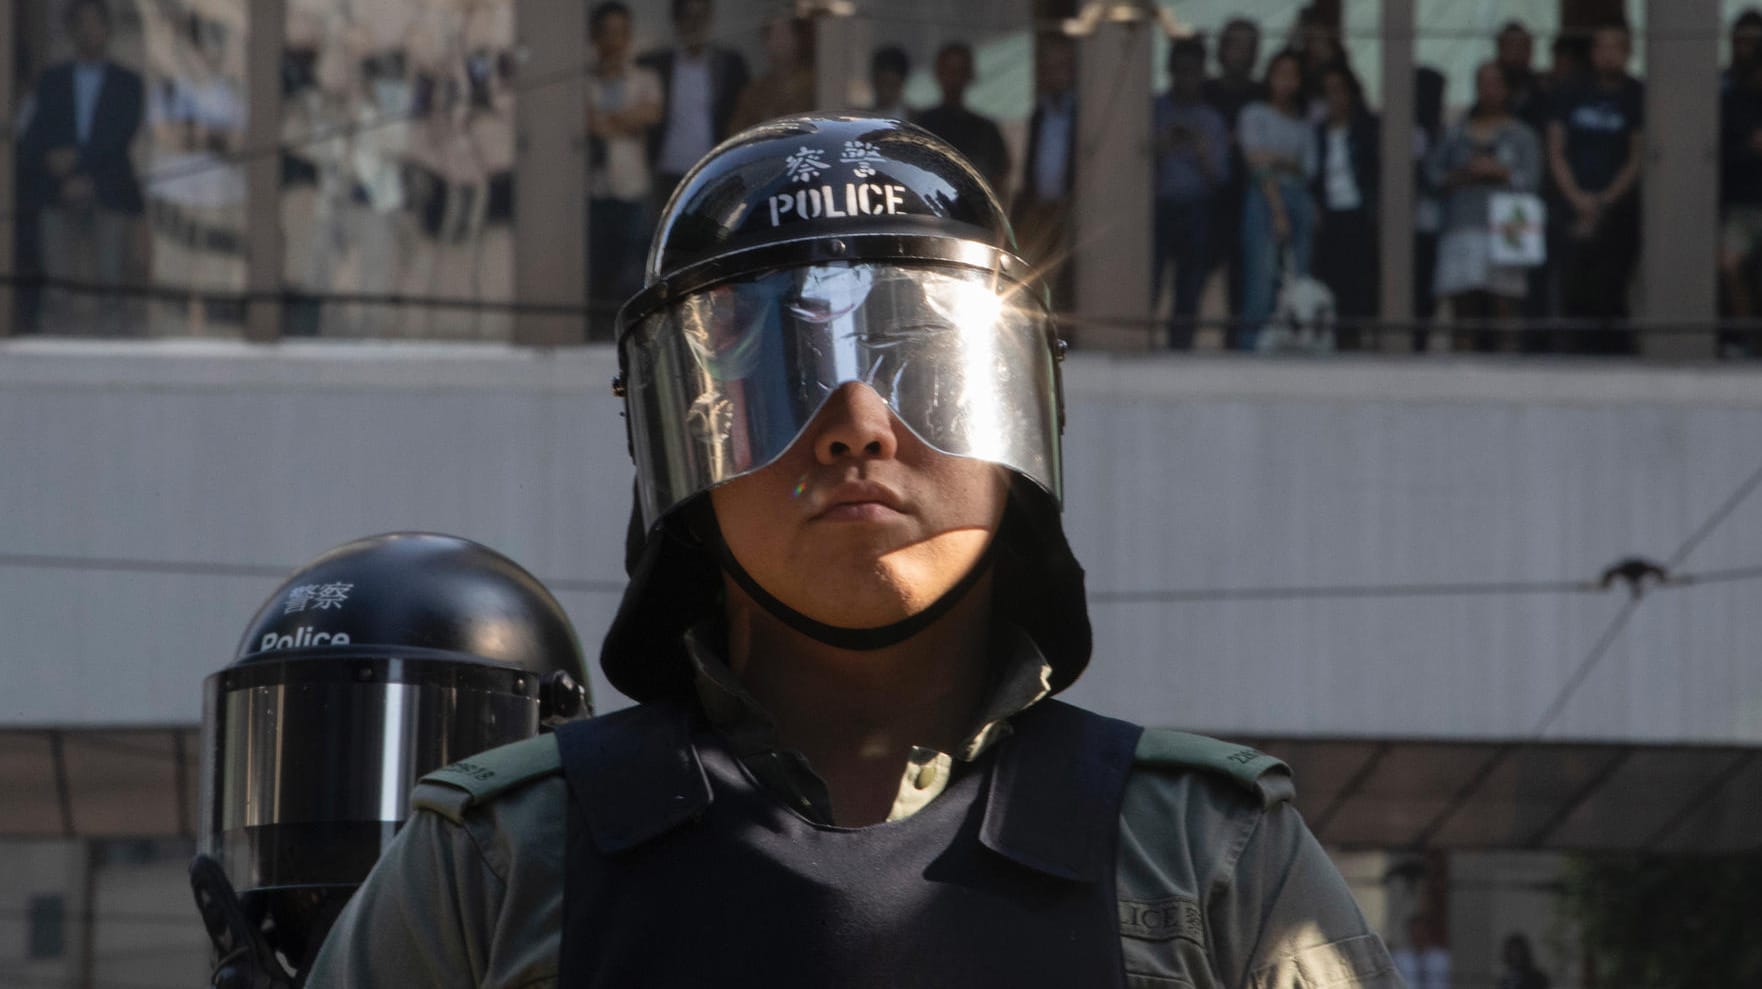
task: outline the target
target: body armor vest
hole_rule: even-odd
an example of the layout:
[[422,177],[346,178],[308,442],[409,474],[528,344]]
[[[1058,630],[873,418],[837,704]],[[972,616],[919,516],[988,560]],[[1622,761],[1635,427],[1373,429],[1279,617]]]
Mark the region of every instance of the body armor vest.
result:
[[1120,803],[1141,728],[1046,700],[1011,721],[1014,732],[974,763],[959,768],[944,793],[910,818],[857,829],[813,824],[753,780],[699,714],[678,706],[648,705],[559,729],[558,744],[570,795],[559,985],[564,987],[756,985],[842,986],[1123,986],[1114,877]]

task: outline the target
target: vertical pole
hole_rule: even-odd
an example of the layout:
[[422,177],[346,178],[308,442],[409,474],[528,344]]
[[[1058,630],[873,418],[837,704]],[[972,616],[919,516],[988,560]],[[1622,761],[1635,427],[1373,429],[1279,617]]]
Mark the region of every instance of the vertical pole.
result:
[[1070,167],[1075,169],[1071,214],[1070,264],[1074,265],[1075,308],[1081,320],[1072,334],[1081,346],[1097,349],[1142,350],[1161,346],[1162,335],[1151,326],[1150,273],[1152,241],[1152,170],[1150,154],[1151,32],[1158,28],[1147,19],[1129,22],[1104,22],[1081,44],[1077,73],[1076,152]]
[[[536,0],[515,0],[517,49],[522,55],[515,112],[514,225],[515,295],[518,302],[580,307],[586,302],[587,234],[585,95],[587,4]],[[583,342],[587,323],[583,316],[520,312],[515,318],[514,339],[519,343],[544,347]]]
[[247,262],[246,285],[253,301],[248,305],[245,331],[246,339],[256,342],[273,342],[281,338],[284,312],[279,297],[283,282],[284,245],[281,224],[281,68],[286,31],[286,0],[249,0],[247,33],[246,84],[248,107],[246,146],[251,150],[245,166],[246,188],[246,240]]
[[[1404,326],[1413,320],[1414,167],[1413,162],[1414,106],[1414,56],[1415,0],[1382,0],[1382,74],[1383,108],[1380,139],[1381,187],[1379,206],[1379,260],[1381,268],[1381,319],[1387,323]],[[1402,330],[1382,333],[1381,350],[1406,350],[1411,336]]]
[[853,78],[858,73],[866,73],[868,64],[867,37],[871,34],[869,22],[857,17],[841,17],[823,13],[815,19],[816,96],[815,107],[824,111],[840,111],[853,108],[851,93]]
[[102,848],[98,839],[85,838],[78,841],[82,871],[81,877],[79,923],[80,929],[76,984],[81,989],[96,989],[97,955],[96,945],[98,934],[96,913],[98,889],[98,873],[102,858]]
[[1641,268],[1644,290],[1643,319],[1653,323],[1701,324],[1707,331],[1644,334],[1641,338],[1641,352],[1648,357],[1683,359],[1713,357],[1716,337],[1710,328],[1717,314],[1717,182],[1720,7],[1718,0],[1647,0],[1647,68],[1644,141],[1646,154],[1641,179],[1642,212]]
[[[18,262],[14,255],[14,243],[17,225],[15,188],[14,149],[18,135],[14,129],[17,97],[13,84],[15,73],[13,40],[19,27],[15,0],[0,0],[0,271],[9,276],[16,274]],[[16,294],[10,282],[0,282],[0,340],[10,336],[15,332],[13,325]]]

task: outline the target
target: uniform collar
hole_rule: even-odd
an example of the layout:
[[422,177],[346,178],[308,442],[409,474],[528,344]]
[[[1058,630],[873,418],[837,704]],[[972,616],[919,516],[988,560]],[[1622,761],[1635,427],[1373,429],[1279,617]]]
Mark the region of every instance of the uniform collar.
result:
[[[988,779],[979,839],[989,849],[1023,867],[1077,883],[1104,881],[1112,865],[1120,800],[1141,729],[1050,700],[1018,717],[1022,730],[999,748]],[[698,716],[685,705],[653,702],[598,718],[568,723],[556,733],[571,795],[598,851],[610,855],[633,849],[701,815],[715,797],[692,739]]]
[[[973,727],[949,755],[968,763],[978,758],[1008,732],[1008,720],[1051,694],[1052,667],[1030,637],[1021,628],[1005,622],[994,624],[993,635],[998,644],[993,678]],[[710,723],[733,743],[737,756],[781,749],[774,719],[739,681],[723,657],[721,633],[713,626],[699,625],[686,633],[686,651],[692,665],[697,698]]]
[[[1138,729],[1047,700],[1050,667],[1026,635],[1010,626],[999,626],[1009,645],[1000,653],[996,679],[973,729],[953,757],[969,763],[996,748],[996,763],[989,774],[980,839],[985,846],[1024,867],[1072,881],[1097,881],[1111,866],[1119,788],[1130,765]],[[687,704],[650,704],[566,726],[558,733],[571,788],[576,793],[616,794],[616,799],[578,801],[596,845],[606,855],[624,851],[669,831],[705,810],[714,797],[691,738],[700,715]],[[722,661],[713,629],[700,629],[686,637],[697,677],[699,710],[749,768],[780,762],[774,723]],[[780,795],[799,809],[800,792]]]

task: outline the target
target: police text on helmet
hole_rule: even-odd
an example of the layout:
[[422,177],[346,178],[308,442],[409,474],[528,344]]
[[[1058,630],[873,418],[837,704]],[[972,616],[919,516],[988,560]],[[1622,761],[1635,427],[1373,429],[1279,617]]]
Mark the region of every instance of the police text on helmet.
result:
[[769,202],[771,225],[776,228],[787,217],[803,219],[838,218],[856,216],[895,215],[903,211],[905,187],[901,185],[860,182],[847,182],[842,185],[842,192],[835,186],[826,184],[771,196]]
[[293,635],[281,635],[271,632],[264,635],[259,644],[258,651],[267,651],[277,649],[303,648],[310,646],[349,644],[351,640],[348,634],[340,632],[335,633],[317,632],[309,627],[299,627]]

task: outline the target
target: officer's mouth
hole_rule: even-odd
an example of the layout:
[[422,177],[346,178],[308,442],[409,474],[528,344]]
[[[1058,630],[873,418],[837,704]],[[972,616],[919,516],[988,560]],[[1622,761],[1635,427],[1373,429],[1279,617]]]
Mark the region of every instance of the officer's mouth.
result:
[[843,522],[867,522],[884,521],[904,514],[904,506],[901,498],[885,485],[869,480],[853,480],[841,483],[827,493],[823,507],[810,518],[814,521]]

